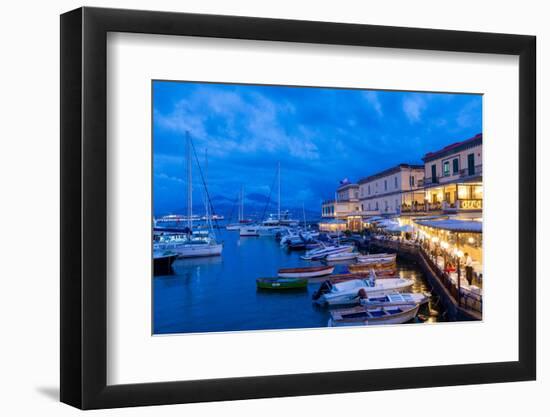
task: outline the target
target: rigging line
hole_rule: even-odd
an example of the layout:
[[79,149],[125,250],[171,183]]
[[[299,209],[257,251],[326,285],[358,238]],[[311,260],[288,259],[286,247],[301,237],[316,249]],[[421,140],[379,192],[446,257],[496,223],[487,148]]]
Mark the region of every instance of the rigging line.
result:
[[228,221],[228,223],[232,223],[233,221],[233,216],[234,212],[239,200],[239,197],[238,194],[234,201],[232,206]]
[[[216,216],[215,220],[216,228],[217,229],[219,229],[219,226],[217,218],[206,184],[198,156],[195,148],[194,143],[191,137],[189,137],[190,142],[192,150],[196,160],[201,179],[202,182],[205,190],[206,195],[208,199],[209,206],[211,210],[211,217],[212,217]],[[215,236],[216,234],[216,239],[218,238],[217,233],[214,229]]]
[[272,183],[272,184],[270,188],[269,196],[263,211],[262,216],[262,220],[265,220],[265,217],[266,211],[271,201],[271,197],[277,178],[277,174],[276,172]]

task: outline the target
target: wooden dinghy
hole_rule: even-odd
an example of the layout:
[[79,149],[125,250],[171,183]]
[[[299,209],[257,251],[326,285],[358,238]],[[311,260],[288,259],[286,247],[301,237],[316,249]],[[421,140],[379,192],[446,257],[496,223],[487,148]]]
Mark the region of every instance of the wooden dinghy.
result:
[[358,255],[357,260],[360,263],[369,264],[390,263],[396,261],[396,254],[383,253],[381,254]]
[[348,265],[348,270],[352,273],[367,273],[374,269],[375,271],[382,270],[396,270],[396,264],[394,260],[389,262],[365,263],[360,263],[352,264]]
[[324,265],[320,266],[305,267],[289,268],[282,268],[278,270],[278,277],[285,278],[311,278],[329,275],[334,271],[335,267],[328,265]]
[[255,281],[258,289],[276,290],[301,289],[307,288],[307,279],[295,278],[259,278]]
[[[370,273],[362,272],[357,273],[337,274],[331,275],[328,279],[332,284],[337,283],[355,279],[362,279],[369,278]],[[382,270],[376,271],[376,279],[393,278],[400,278],[396,274],[396,270],[390,269],[392,270]]]
[[333,311],[328,323],[328,327],[353,326],[375,325],[390,324],[401,324],[413,320],[417,315],[419,308],[419,304],[404,304],[404,305],[384,307],[375,307],[371,308],[362,306],[353,308]]

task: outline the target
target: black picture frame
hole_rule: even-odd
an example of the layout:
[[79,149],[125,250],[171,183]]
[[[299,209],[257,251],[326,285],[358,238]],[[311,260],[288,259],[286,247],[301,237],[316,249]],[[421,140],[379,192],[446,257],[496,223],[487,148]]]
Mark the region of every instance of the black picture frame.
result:
[[[531,36],[288,20],[148,11],[93,8],[84,7],[61,15],[61,226],[61,401],[82,409],[89,409],[290,396],[534,380],[536,376],[536,133],[536,38]],[[107,311],[106,307],[107,181],[106,41],[108,32],[120,32],[328,44],[514,55],[519,56],[519,295],[519,361],[508,362],[335,372],[119,385],[107,386]]]

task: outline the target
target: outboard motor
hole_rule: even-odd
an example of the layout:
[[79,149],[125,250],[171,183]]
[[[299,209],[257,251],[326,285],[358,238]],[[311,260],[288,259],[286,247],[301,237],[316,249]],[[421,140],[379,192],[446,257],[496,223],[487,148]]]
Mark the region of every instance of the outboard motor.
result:
[[321,296],[323,294],[330,292],[331,288],[332,288],[332,284],[327,280],[322,283],[318,290],[313,293],[312,298],[314,300],[318,300]]

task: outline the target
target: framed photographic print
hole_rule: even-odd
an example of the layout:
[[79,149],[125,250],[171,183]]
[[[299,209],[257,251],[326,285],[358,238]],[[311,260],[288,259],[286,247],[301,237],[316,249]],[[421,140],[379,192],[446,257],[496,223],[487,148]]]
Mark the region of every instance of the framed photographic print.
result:
[[531,380],[536,376],[535,327],[535,38],[530,36],[144,11],[83,8],[61,15],[61,239],[61,401],[85,409]]

